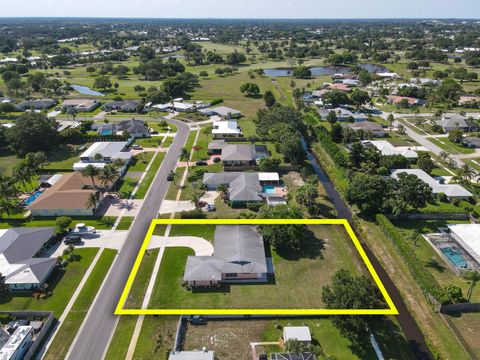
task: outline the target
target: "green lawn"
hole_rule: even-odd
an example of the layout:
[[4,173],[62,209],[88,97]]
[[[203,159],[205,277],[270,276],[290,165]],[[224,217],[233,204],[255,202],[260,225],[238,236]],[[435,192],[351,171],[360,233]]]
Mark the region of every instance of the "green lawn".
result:
[[64,322],[62,323],[60,328],[49,349],[44,358],[48,360],[52,360],[65,357],[98,291],[109,269],[113,262],[116,255],[116,250],[105,249],[99,259],[78,297]]
[[134,189],[138,182],[137,178],[133,178],[126,176],[120,180],[118,190],[118,194],[119,192],[121,199],[125,199],[129,198]]
[[82,249],[75,249],[74,254],[78,256],[78,260],[69,263],[65,270],[54,273],[49,281],[52,287],[53,295],[45,299],[36,299],[29,294],[23,295],[12,293],[4,293],[0,294],[0,310],[4,311],[19,310],[28,310],[53,311],[57,318],[60,316],[84,275],[90,265],[98,250],[97,248],[84,248]]
[[428,137],[425,139],[427,139],[442,149],[451,154],[469,154],[474,153],[475,150],[470,148],[465,147],[461,145],[453,143],[445,137],[439,138]]
[[[62,145],[47,155],[49,163],[44,169],[48,170],[52,172],[57,171],[73,171],[73,166],[75,162],[79,161],[79,152],[76,151],[76,146],[70,145]],[[91,144],[85,144],[87,149]]]
[[157,248],[152,250],[147,250],[144,255],[142,259],[141,265],[135,277],[134,282],[127,298],[125,307],[130,308],[137,309],[141,307],[144,295],[148,285],[159,250]]
[[117,230],[129,230],[132,223],[134,219],[134,217],[130,216],[123,216],[120,220],[120,221],[116,229]]
[[147,173],[139,187],[135,196],[135,198],[139,199],[143,199],[145,196],[154,178],[158,171],[165,156],[165,154],[163,153],[157,153]]
[[[347,269],[354,273],[362,272],[364,267],[359,260],[348,236],[342,227],[333,225],[311,227],[316,236],[303,248],[303,254],[298,257],[286,258],[273,251],[273,258],[275,270],[275,279],[270,278],[268,283],[262,284],[251,284],[225,285],[218,289],[189,291],[180,286],[187,256],[195,254],[191,248],[166,248],[150,304],[150,308],[322,308],[322,303],[320,299],[322,286],[329,284],[336,269]],[[315,279],[314,285],[311,279]]]
[[[17,227],[36,227],[55,226],[56,218],[36,218],[32,220],[14,217],[11,218],[11,219],[3,217],[0,223],[0,229],[4,228]],[[71,217],[73,221],[71,225],[75,225],[77,223],[84,223],[88,226],[92,226],[98,229],[104,230],[111,229],[116,219],[115,217],[110,216],[106,217]]]
[[134,359],[166,359],[174,344],[177,325],[178,321],[178,317],[174,316],[161,316],[163,317],[146,316],[144,320],[143,324],[134,353]]
[[163,142],[162,143],[162,148],[166,148],[170,147],[170,146],[172,143],[174,138],[170,136],[166,136]]
[[128,349],[130,343],[129,339],[131,339],[137,320],[137,316],[120,316],[114,335],[112,339],[105,358],[107,360],[112,360],[125,359]]
[[128,170],[128,171],[137,172],[141,172],[145,171],[148,164],[151,160],[153,158],[154,152],[146,152],[139,154],[135,155],[134,159],[133,160],[130,164]]
[[149,138],[139,138],[134,141],[134,144],[140,145],[141,147],[146,148],[156,148],[160,146],[161,142],[161,138],[159,137],[153,137]]

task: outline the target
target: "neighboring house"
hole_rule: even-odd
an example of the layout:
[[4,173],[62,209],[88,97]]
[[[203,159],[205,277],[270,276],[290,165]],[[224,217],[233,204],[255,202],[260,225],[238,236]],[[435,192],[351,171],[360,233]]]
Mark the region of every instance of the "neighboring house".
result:
[[285,353],[271,353],[270,356],[270,360],[315,360],[317,359],[314,353],[309,352],[305,352],[301,354]]
[[232,137],[242,137],[242,130],[238,125],[237,121],[233,120],[222,120],[220,121],[214,121],[213,124],[212,135],[214,139]]
[[[40,216],[46,217],[67,216],[90,216],[94,214],[95,210],[99,208],[103,200],[102,192],[95,188],[90,177],[84,177],[79,171],[64,174],[55,184],[45,191],[33,202],[27,208],[31,213],[33,217]],[[88,207],[88,202],[90,194],[94,194],[97,202],[95,207]],[[100,187],[100,182],[97,178],[95,185]]]
[[411,78],[410,81],[410,83],[424,86],[428,86],[428,85],[432,86],[436,86],[440,84],[441,84],[441,80],[437,80],[429,78]]
[[53,270],[56,259],[48,257],[44,258],[40,258],[36,257],[41,251],[46,243],[53,237],[55,227],[23,227],[21,228],[0,229],[0,272],[4,278],[5,285],[11,290],[35,290],[42,286],[47,280]]
[[464,96],[460,96],[458,103],[461,106],[465,106],[472,105],[478,103],[480,103],[480,97],[478,96],[470,95],[466,95]]
[[459,129],[468,132],[477,130],[478,126],[472,121],[468,119],[464,116],[460,114],[450,113],[442,115],[441,120],[437,121],[437,124],[441,126],[445,132],[449,132],[453,129]]
[[122,100],[118,101],[115,101],[107,103],[102,106],[102,109],[106,111],[110,111],[114,110],[124,112],[136,112],[138,108],[138,107],[142,102],[139,100]]
[[97,168],[104,168],[106,164],[114,162],[117,160],[121,160],[124,164],[120,170],[120,174],[123,174],[131,160],[133,159],[133,153],[128,150],[126,150],[130,142],[124,141],[126,142],[96,142],[89,147],[85,152],[80,155],[80,161],[73,164],[73,170],[82,170],[89,165],[93,165]]
[[242,206],[248,203],[260,202],[264,201],[271,205],[286,204],[285,196],[286,194],[284,188],[280,185],[280,181],[278,173],[237,172],[221,172],[217,173],[205,173],[203,177],[203,183],[208,190],[215,190],[221,185],[228,185],[228,199],[232,204],[232,206]]
[[[172,106],[173,110],[180,112],[192,110],[196,109],[195,108],[195,104],[191,103],[185,102],[182,100],[180,101],[174,101]],[[179,98],[178,100],[180,100]]]
[[398,175],[402,173],[411,174],[416,176],[431,187],[434,194],[444,193],[449,199],[468,199],[474,195],[471,193],[462,186],[458,184],[443,184],[439,182],[433,178],[421,169],[399,169],[392,172],[391,177],[398,178]]
[[419,99],[411,97],[393,95],[389,95],[388,97],[387,95],[387,104],[392,105],[398,105],[406,101],[408,105],[409,106],[413,106],[415,105],[422,106],[426,104],[426,101],[422,99]]
[[331,90],[339,90],[345,92],[349,92],[353,90],[347,85],[342,83],[335,83],[329,86],[330,91]]
[[464,137],[461,142],[464,146],[471,148],[480,148],[480,138],[478,137]]
[[357,112],[358,113],[353,113],[353,112],[345,108],[341,107],[336,107],[338,108],[330,109],[318,109],[318,112],[322,120],[326,120],[328,115],[331,111],[334,111],[337,117],[338,122],[339,121],[350,121],[352,118],[354,122],[358,122],[367,121],[368,117],[364,114]]
[[285,326],[283,329],[283,340],[286,342],[290,340],[296,340],[303,343],[308,344],[310,344],[312,340],[311,334],[308,326]]
[[397,73],[393,72],[377,72],[376,75],[377,76],[384,79],[393,79],[400,78],[400,77]]
[[218,225],[215,230],[214,239],[214,252],[212,256],[188,256],[183,279],[190,287],[205,286],[217,286],[223,283],[228,282],[232,283],[243,280],[263,282],[267,282],[267,276],[268,270],[265,252],[265,247],[262,235],[258,231],[256,226],[246,225]]
[[34,330],[33,326],[23,326],[18,326],[18,327],[12,335],[0,350],[0,359],[5,360],[20,360],[25,358],[26,353],[30,347],[33,341]]
[[230,143],[223,140],[212,140],[208,146],[208,153],[211,155],[220,155],[225,168],[236,166],[256,166],[259,159],[270,156],[269,152],[265,145],[257,145],[240,143]]
[[216,115],[221,117],[225,119],[236,118],[241,117],[242,115],[241,111],[236,110],[228,107],[223,106],[219,106],[217,107],[213,107],[197,110],[201,113],[207,116],[211,116]]
[[400,155],[405,157],[410,160],[415,160],[419,157],[417,153],[412,147],[404,146],[396,147],[389,142],[384,140],[362,140],[362,145],[366,147],[374,147],[378,149],[381,153],[381,154],[386,156],[391,155]]
[[201,350],[197,351],[174,351],[170,352],[168,359],[169,360],[213,360],[215,359],[214,352],[212,351],[204,350]]
[[101,103],[97,100],[93,99],[70,99],[64,101],[61,106],[64,111],[66,111],[69,109],[74,109],[78,112],[88,112],[92,111],[97,108],[100,104]]
[[20,111],[24,111],[32,109],[35,110],[45,110],[50,108],[56,105],[57,101],[54,99],[42,99],[38,100],[32,100],[24,101],[16,105],[16,108]]
[[371,133],[375,137],[382,137],[386,136],[386,133],[384,129],[378,124],[374,122],[370,121],[365,121],[361,122],[351,123],[344,125],[355,131],[362,131]]
[[134,138],[143,138],[151,136],[149,129],[144,120],[130,119],[132,120],[127,120],[121,121],[117,123],[112,122],[110,123],[106,123],[94,126],[92,128],[96,129],[98,134],[103,135],[122,135],[126,130],[130,136]]

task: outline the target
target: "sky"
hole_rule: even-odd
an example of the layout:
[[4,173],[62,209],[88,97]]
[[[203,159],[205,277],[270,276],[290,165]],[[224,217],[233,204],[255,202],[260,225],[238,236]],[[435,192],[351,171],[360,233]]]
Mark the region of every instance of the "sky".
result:
[[0,17],[114,17],[159,18],[316,18],[321,19],[336,18],[480,18],[480,0],[399,0],[395,1],[385,0],[0,0]]

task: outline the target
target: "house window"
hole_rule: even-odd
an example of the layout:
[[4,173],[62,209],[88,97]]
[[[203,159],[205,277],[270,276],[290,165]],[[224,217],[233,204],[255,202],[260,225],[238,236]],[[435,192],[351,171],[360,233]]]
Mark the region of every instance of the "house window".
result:
[[237,274],[235,273],[228,273],[224,276],[226,276],[226,278],[236,278],[237,276]]

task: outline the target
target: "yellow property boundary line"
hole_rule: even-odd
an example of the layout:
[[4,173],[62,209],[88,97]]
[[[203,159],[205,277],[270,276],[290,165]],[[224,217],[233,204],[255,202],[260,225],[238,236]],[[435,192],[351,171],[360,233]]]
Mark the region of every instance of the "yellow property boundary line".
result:
[[[398,315],[398,311],[375,270],[372,265],[359,241],[350,225],[346,219],[156,219],[152,221],[148,230],[115,310],[115,315],[189,315],[193,314],[204,315]],[[147,247],[156,225],[287,225],[291,224],[308,225],[343,225],[366,266],[374,281],[388,305],[388,309],[125,309],[124,306]]]

